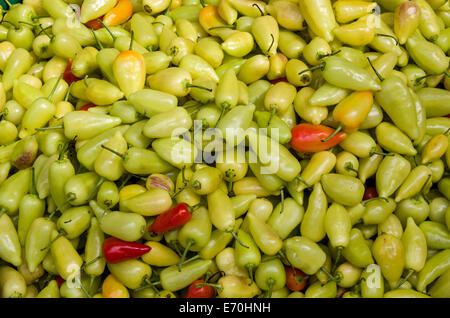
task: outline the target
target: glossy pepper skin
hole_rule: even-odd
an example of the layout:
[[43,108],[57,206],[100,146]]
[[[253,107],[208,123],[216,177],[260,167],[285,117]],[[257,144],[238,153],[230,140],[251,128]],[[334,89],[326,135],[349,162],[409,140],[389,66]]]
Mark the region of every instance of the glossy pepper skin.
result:
[[157,216],[153,223],[149,226],[149,231],[154,232],[159,234],[164,233],[170,230],[174,229],[183,225],[191,219],[191,214],[190,207],[185,203],[180,203],[167,211]]
[[316,125],[304,123],[298,125],[293,128],[291,132],[292,136],[290,143],[291,147],[295,150],[301,152],[317,152],[330,149],[340,143],[344,139],[346,138],[346,133],[340,131],[331,138],[327,140],[326,139],[332,135],[336,131],[333,128],[322,125]]
[[150,246],[133,242],[128,242],[112,237],[108,237],[110,238],[105,239],[102,245],[103,254],[107,262],[111,264],[118,263],[126,260],[133,259],[137,258],[151,251],[151,247]]

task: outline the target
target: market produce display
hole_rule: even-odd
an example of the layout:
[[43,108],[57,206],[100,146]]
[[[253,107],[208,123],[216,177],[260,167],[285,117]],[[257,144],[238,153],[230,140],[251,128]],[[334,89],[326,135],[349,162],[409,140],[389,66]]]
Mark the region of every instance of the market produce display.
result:
[[4,0],[0,32],[0,298],[450,298],[450,56],[450,2],[446,0],[267,0],[25,0],[17,5]]

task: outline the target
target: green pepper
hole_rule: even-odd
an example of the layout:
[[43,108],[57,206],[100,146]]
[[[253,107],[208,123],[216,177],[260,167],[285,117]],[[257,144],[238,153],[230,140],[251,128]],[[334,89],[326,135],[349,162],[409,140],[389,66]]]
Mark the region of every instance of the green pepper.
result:
[[195,260],[183,265],[180,272],[176,265],[170,266],[163,269],[160,273],[160,277],[161,285],[165,290],[172,291],[177,291],[184,288],[188,286],[197,279],[204,275],[212,265],[213,260]]
[[405,155],[414,156],[417,152],[412,143],[409,137],[405,134],[397,127],[391,124],[386,122],[381,122],[376,128],[376,136],[380,146],[387,150],[387,151],[394,152]]
[[348,262],[349,261],[352,265],[362,268],[365,268],[374,262],[370,248],[367,244],[365,240],[361,231],[357,228],[353,228],[350,232],[350,236],[348,245],[342,250],[342,254]]
[[0,210],[2,213],[6,213],[11,216],[17,214],[19,209],[21,199],[28,193],[30,188],[32,175],[32,169],[30,168],[20,170],[12,175],[7,179],[0,185]]
[[383,275],[389,283],[397,283],[401,276],[403,272],[405,264],[405,253],[402,241],[394,236],[389,234],[382,234],[376,238],[372,247],[372,251],[374,258],[381,269]]
[[421,292],[424,292],[429,284],[444,273],[450,268],[450,249],[445,250],[441,251],[434,255],[426,261],[424,268],[419,272],[418,280],[416,285],[416,289]]
[[416,224],[420,224],[429,216],[430,212],[430,208],[424,197],[421,195],[415,197],[401,201],[398,205],[395,213],[399,218],[403,225],[406,225],[407,219],[410,215],[416,223]]
[[423,230],[419,226],[418,227],[411,216],[407,220],[407,225],[405,229],[404,233],[401,239],[405,250],[405,267],[410,270],[417,272],[421,271],[425,264],[427,256],[427,244],[426,237]]
[[444,224],[439,223],[432,221],[423,221],[419,226],[424,234],[426,239],[427,245],[430,249],[448,249],[450,244],[450,232]]
[[376,173],[376,186],[378,194],[382,197],[388,197],[394,193],[401,185],[407,177],[411,170],[411,166],[408,160],[404,158],[397,154],[393,154],[392,156],[386,156],[380,164]]
[[260,265],[261,261],[261,254],[256,244],[250,235],[250,234],[240,229],[237,233],[237,237],[242,244],[236,243],[234,244],[235,252],[236,264],[241,267],[247,269],[252,282],[253,282],[253,273],[256,268]]
[[25,258],[28,265],[29,270],[33,272],[41,263],[44,259],[48,252],[48,248],[52,238],[52,234],[56,227],[55,223],[50,220],[41,217],[36,219],[35,219],[31,225],[26,237],[25,246]]
[[348,206],[352,206],[356,204],[361,201],[364,193],[364,187],[362,183],[359,179],[353,177],[336,174],[326,174],[321,177],[321,182],[324,190],[327,195],[336,202],[340,204]]
[[431,297],[436,298],[448,298],[449,296],[449,289],[450,275],[450,271],[447,271],[438,278],[428,292]]
[[378,198],[365,204],[365,211],[363,217],[362,217],[364,224],[380,224],[384,222],[389,216],[393,212],[394,212],[397,206],[394,200],[390,198]]
[[282,288],[286,283],[286,275],[285,271],[284,266],[280,259],[276,258],[272,258],[264,257],[261,261],[255,272],[255,282],[261,290],[267,291],[266,297],[271,299],[273,290],[277,290]]
[[324,251],[315,243],[306,237],[294,236],[287,239],[283,242],[283,249],[287,258],[292,265],[297,268],[301,270],[308,275],[312,275],[316,273],[324,264],[326,259],[326,255]]
[[438,45],[428,41],[421,35],[419,31],[416,31],[413,35],[409,37],[406,43],[406,47],[411,57],[418,66],[430,74],[439,74],[444,73],[448,69],[449,63],[449,59]]
[[47,286],[40,290],[36,298],[60,298],[60,293],[57,281],[55,280],[51,280],[47,285]]

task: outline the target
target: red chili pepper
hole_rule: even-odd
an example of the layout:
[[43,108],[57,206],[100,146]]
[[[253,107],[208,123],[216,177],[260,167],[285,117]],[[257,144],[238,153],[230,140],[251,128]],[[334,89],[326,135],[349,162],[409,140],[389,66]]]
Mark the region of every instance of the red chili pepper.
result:
[[149,231],[160,234],[168,231],[183,225],[188,222],[191,218],[191,208],[185,203],[181,203],[159,215],[149,227]]
[[270,81],[271,84],[275,84],[279,82],[288,82],[287,78],[286,77],[283,77],[279,78],[271,80]]
[[285,266],[286,278],[286,286],[292,291],[300,291],[304,289],[307,283],[308,277],[304,272],[296,268],[294,268],[290,266]]
[[94,107],[98,106],[92,103],[89,103],[84,105],[77,110],[82,111],[87,111],[89,108]]
[[105,258],[108,263],[117,263],[123,261],[137,258],[147,253],[151,250],[151,247],[147,245],[134,242],[129,242],[118,239],[114,237],[110,237],[105,239],[102,246],[103,252]]
[[58,285],[58,288],[62,287],[61,286],[65,281],[62,277],[58,275],[58,276],[55,277],[55,279]]
[[378,194],[375,187],[367,187],[365,190],[363,198],[363,200],[369,200],[367,199],[377,198],[378,196]]
[[67,83],[69,85],[73,82],[79,81],[81,79],[73,75],[71,68],[73,59],[70,58],[66,67],[63,74],[63,78]]
[[[86,26],[89,28],[93,28],[91,29],[97,30],[104,27],[102,23],[98,21],[98,19],[94,19],[85,23],[85,27]],[[101,20],[103,20],[103,16],[99,18]]]
[[345,132],[340,132],[336,133],[333,137],[329,138],[336,130],[328,126],[320,125],[315,125],[306,123],[302,123],[294,127],[291,132],[292,136],[290,143],[291,147],[295,150],[299,152],[317,152],[329,149],[335,146],[345,139],[347,135]]
[[185,298],[214,298],[215,294],[215,290],[212,284],[207,284],[204,280],[200,279],[195,281],[188,287],[188,289]]

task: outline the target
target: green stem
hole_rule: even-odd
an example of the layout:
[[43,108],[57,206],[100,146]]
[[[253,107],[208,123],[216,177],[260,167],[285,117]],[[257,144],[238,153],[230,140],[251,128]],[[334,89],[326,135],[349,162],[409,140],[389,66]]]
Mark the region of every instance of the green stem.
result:
[[337,252],[335,261],[332,267],[331,272],[333,274],[335,274],[336,269],[342,255],[343,248],[344,247],[341,246],[337,247]]
[[257,3],[253,3],[252,6],[252,7],[256,7],[259,11],[262,17],[263,15],[264,17],[264,12],[262,10],[258,5]]
[[412,269],[408,269],[407,273],[404,278],[400,279],[398,283],[396,285],[394,289],[396,289],[400,287],[406,282],[407,282],[409,278],[413,275],[415,271]]
[[55,238],[50,241],[48,245],[40,250],[41,251],[43,251],[51,247],[52,244],[58,239],[62,236],[64,236],[66,233],[63,231],[61,231]]
[[306,69],[299,72],[298,75],[300,75],[307,72],[317,70],[315,69],[319,69],[323,70],[326,64],[325,62],[324,62],[320,64]]
[[169,5],[164,15],[168,15],[170,11],[172,3],[172,0],[170,0]]
[[200,182],[196,181],[194,183],[190,185],[186,185],[182,187],[181,187],[175,192],[170,196],[173,198],[175,198],[179,193],[188,188],[200,189],[201,187],[201,186]]
[[102,144],[101,147],[102,148],[118,156],[124,160],[126,159],[126,155],[124,154],[122,154],[113,149],[106,146]]
[[384,197],[374,197],[376,198],[372,198],[362,201],[362,203],[361,201],[362,205],[366,205],[368,203],[372,201],[379,200],[381,200],[379,199],[386,201],[384,202],[389,202],[388,198]]
[[134,31],[131,31],[131,36],[129,48],[129,51],[132,51],[133,49],[134,35]]
[[245,245],[242,241],[241,242],[237,236],[237,234],[232,230],[230,230],[225,232],[232,234],[233,237],[236,241],[237,242],[242,246],[248,249],[249,249],[249,246]]
[[230,169],[231,170],[227,170],[225,174],[227,178],[231,179],[230,180],[228,184],[228,193],[230,196],[233,192],[233,179],[235,175],[235,173],[234,171]]
[[378,33],[374,35],[379,36],[392,38],[395,42],[397,47],[399,44],[399,43],[398,39],[394,36],[386,34],[382,34]]
[[52,90],[47,98],[49,101],[52,98],[63,76],[63,73],[61,73],[58,78],[53,88],[52,89]]
[[215,127],[216,129],[221,119],[225,113],[226,111],[230,106],[230,105],[226,103],[227,104],[223,104],[222,107],[221,113],[215,125]]
[[312,185],[311,185],[307,182],[300,176],[300,175],[296,177],[296,180],[299,181],[305,185],[306,187],[310,189],[311,187],[312,189]]
[[98,190],[103,183],[105,182],[105,178],[103,177],[101,177],[93,189],[92,189],[87,198],[87,202],[89,202],[94,196],[98,191]]
[[384,81],[384,79],[381,75],[375,68],[372,63],[369,57],[367,57],[367,59],[371,67],[380,81],[380,82]]
[[210,92],[212,92],[212,89],[211,88],[203,87],[201,86],[188,83],[186,85],[187,88],[196,88],[206,90]]
[[116,39],[115,35],[112,32],[105,24],[101,19],[97,19],[98,22],[102,24],[102,25],[107,31],[109,33],[113,40],[114,42]]
[[45,127],[35,128],[35,130],[40,131],[48,130],[52,130],[63,129],[64,127],[63,125],[59,125],[57,126]]
[[234,29],[235,27],[235,25],[222,25],[224,26],[219,26],[211,27],[207,30],[211,30],[225,28],[229,28]]
[[267,298],[271,298],[272,297],[273,287],[275,283],[275,280],[272,278],[268,278],[267,283],[268,287],[269,287],[267,291]]
[[103,257],[104,256],[100,255],[94,258],[90,261],[86,263],[81,267],[84,268],[85,268],[91,265],[97,261],[103,258]]
[[250,279],[250,283],[248,284],[249,286],[252,285],[254,280],[253,275],[253,270],[255,266],[254,264],[247,264],[246,266]]
[[281,197],[281,208],[279,213],[281,214],[284,210],[284,189],[281,189],[281,193],[280,191]]
[[340,123],[336,130],[328,137],[325,139],[321,140],[321,142],[326,142],[331,139],[341,131],[344,127],[345,126],[341,123]]
[[99,40],[93,28],[90,29],[95,39],[100,50],[103,50],[103,46]]
[[266,125],[268,127],[270,124],[277,111],[277,108],[273,107],[271,110],[271,112],[270,116]]
[[186,246],[181,257],[180,261],[177,266],[178,266],[178,271],[181,272],[181,267],[186,257],[188,251],[191,246],[195,244],[195,241],[193,239],[189,239],[186,244]]

